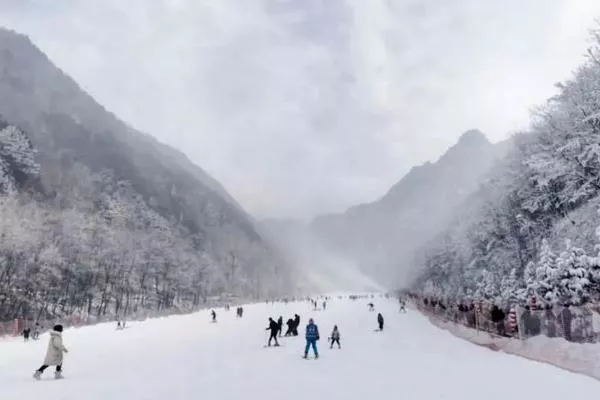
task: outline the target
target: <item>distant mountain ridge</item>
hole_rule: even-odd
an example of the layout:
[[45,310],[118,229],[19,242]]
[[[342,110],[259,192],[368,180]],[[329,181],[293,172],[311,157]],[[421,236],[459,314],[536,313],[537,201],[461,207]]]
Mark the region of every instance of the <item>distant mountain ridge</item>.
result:
[[311,222],[310,229],[320,238],[337,252],[351,259],[357,260],[362,270],[382,283],[387,283],[392,287],[405,279],[404,272],[408,270],[416,251],[428,241],[434,238],[452,219],[453,210],[478,188],[482,180],[503,152],[503,147],[494,145],[479,130],[471,130],[464,133],[456,144],[452,147],[435,162],[414,167],[380,199],[374,202],[353,207],[343,213],[319,216]]

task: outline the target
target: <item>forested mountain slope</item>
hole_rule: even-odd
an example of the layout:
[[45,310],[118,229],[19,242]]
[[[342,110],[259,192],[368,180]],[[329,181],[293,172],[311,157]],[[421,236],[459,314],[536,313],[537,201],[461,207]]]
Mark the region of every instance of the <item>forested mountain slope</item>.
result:
[[600,36],[594,35],[595,42],[589,51],[587,60],[574,74],[570,80],[557,85],[558,93],[535,113],[530,131],[517,135],[514,139],[515,145],[504,160],[496,165],[482,188],[461,206],[462,211],[448,230],[421,250],[420,263],[427,268],[415,284],[417,289],[440,296],[462,299],[485,299],[505,303],[527,302],[530,296],[536,296],[546,303],[579,304],[599,298],[600,274],[598,215],[600,182]]
[[290,272],[279,255],[257,232],[252,220],[225,191],[221,185],[179,152],[128,126],[97,103],[72,80],[57,68],[26,37],[0,28],[0,114],[4,131],[19,131],[30,145],[35,165],[22,171],[11,167],[19,156],[19,148],[4,147],[0,155],[2,198],[0,229],[4,238],[0,243],[0,320],[21,317],[31,318],[76,313],[95,315],[114,313],[126,314],[140,308],[152,310],[187,307],[200,304],[209,296],[227,293],[257,298],[293,290]]

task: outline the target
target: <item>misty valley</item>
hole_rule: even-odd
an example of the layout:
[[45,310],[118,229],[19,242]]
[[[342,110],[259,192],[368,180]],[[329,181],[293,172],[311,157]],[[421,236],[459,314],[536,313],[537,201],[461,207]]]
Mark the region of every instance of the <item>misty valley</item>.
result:
[[[297,400],[308,394],[318,400],[379,398],[394,393],[406,399],[581,398],[598,391],[600,348],[600,26],[591,16],[600,14],[597,0],[475,2],[264,0],[82,1],[0,0],[0,397],[10,399],[218,399],[253,398]],[[47,370],[60,382],[50,386]]]

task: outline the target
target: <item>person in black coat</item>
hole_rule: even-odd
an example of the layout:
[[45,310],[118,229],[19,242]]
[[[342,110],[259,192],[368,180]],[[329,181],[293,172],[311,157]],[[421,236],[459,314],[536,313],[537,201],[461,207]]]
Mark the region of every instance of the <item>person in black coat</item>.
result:
[[293,333],[292,331],[293,336],[298,336],[298,328],[300,324],[300,316],[297,314],[295,314],[294,321],[294,326]]
[[278,340],[277,339],[277,335],[279,331],[279,326],[276,321],[275,321],[271,318],[269,318],[269,325],[270,326],[265,329],[270,331],[270,336],[268,342],[268,346],[271,346],[271,342],[274,338],[275,344],[275,346],[279,346]]
[[30,328],[26,328],[23,330],[23,334],[24,340],[25,342],[29,341],[31,330]]
[[287,330],[284,336],[286,336],[287,337],[292,335],[293,333],[295,324],[293,319],[289,318],[286,323],[287,327]]
[[384,326],[384,321],[383,317],[381,313],[378,313],[377,317],[377,321],[379,326],[379,330],[382,331]]

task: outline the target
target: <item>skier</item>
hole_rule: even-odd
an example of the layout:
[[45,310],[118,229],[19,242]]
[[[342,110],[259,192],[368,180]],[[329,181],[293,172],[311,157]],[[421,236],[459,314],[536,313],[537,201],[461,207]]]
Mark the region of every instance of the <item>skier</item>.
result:
[[39,340],[40,326],[38,322],[36,322],[33,333],[33,336],[32,336],[34,340]]
[[24,341],[27,342],[29,341],[31,330],[30,328],[25,328],[23,331],[23,333]]
[[379,331],[382,331],[384,326],[384,319],[381,313],[378,313],[377,317],[377,321],[379,326]]
[[282,334],[283,324],[283,318],[284,317],[280,316],[277,321],[278,329],[278,335],[280,338]]
[[47,353],[43,364],[39,369],[35,371],[34,376],[35,379],[39,380],[42,374],[48,367],[52,365],[56,366],[55,379],[62,379],[62,366],[64,353],[69,353],[63,343],[62,337],[63,327],[61,324],[54,326],[53,331],[50,332],[50,340],[48,346]]
[[291,319],[288,319],[286,323],[287,326],[287,330],[284,336],[286,336],[287,337],[292,335],[294,330],[294,320],[290,318]]
[[298,328],[300,324],[300,316],[297,314],[295,314],[294,323],[294,328],[292,332],[293,336],[298,336]]
[[213,310],[211,311],[212,321],[214,323],[216,323],[216,314],[215,310]]
[[323,304],[323,310],[326,310],[326,301],[324,301]]
[[330,339],[331,343],[330,349],[332,349],[334,344],[337,343],[339,349],[341,348],[340,341],[340,334],[337,325],[335,325],[331,334],[331,335]]
[[275,344],[275,346],[279,346],[278,339],[277,341],[277,336],[279,329],[279,325],[271,318],[269,318],[269,327],[266,328],[266,330],[270,330],[270,336],[268,340],[268,345],[270,348],[271,344],[271,342],[274,338]]
[[312,347],[316,359],[319,358],[316,342],[320,339],[318,328],[318,326],[314,323],[313,318],[309,319],[309,323],[306,327],[306,334],[305,332],[306,344],[304,358],[307,359],[310,347]]
[[369,311],[374,311],[374,304],[372,303],[368,303]]
[[400,312],[404,313],[408,312],[406,310],[406,304],[405,300],[401,299],[399,300],[400,304]]

